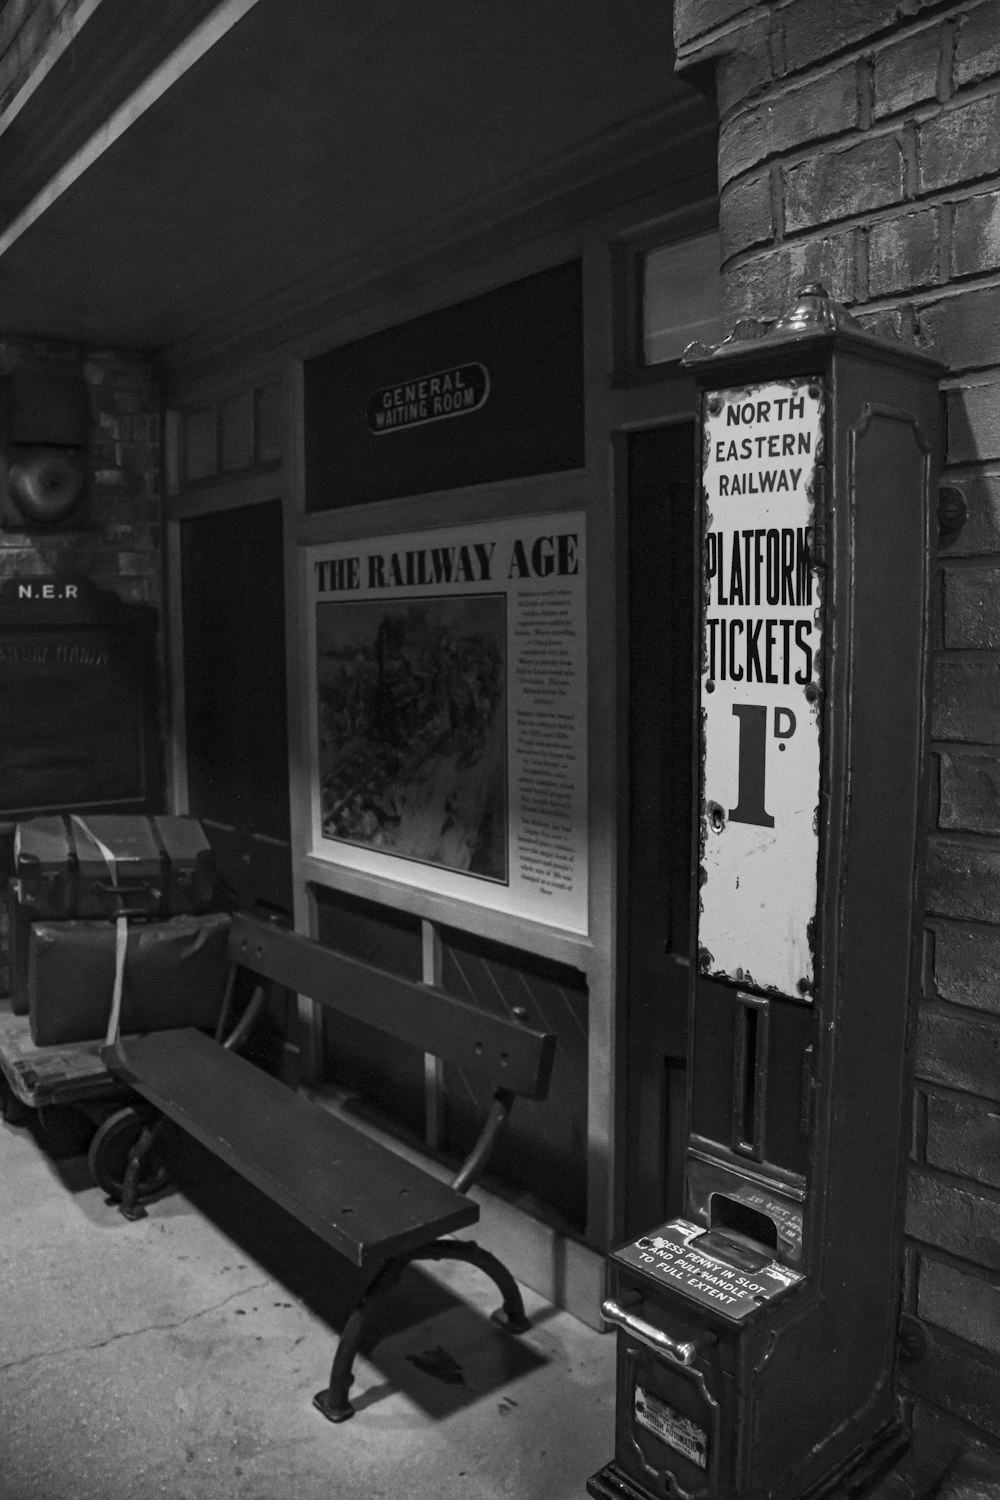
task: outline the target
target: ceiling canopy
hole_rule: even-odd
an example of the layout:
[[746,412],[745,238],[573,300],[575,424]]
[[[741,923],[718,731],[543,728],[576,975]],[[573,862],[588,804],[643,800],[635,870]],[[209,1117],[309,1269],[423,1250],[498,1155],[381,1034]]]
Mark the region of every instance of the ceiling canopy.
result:
[[[122,34],[107,25],[122,0],[105,0],[26,107],[0,131],[0,155],[31,162],[32,139],[44,137],[46,101],[60,119],[65,161],[48,154],[46,181],[32,181],[26,167],[0,204],[8,213],[0,239],[0,331],[156,350],[200,337],[228,321],[254,322],[275,299],[306,298],[312,286],[374,275],[447,226],[467,228],[546,191],[546,183],[582,181],[634,153],[638,137],[665,142],[690,116],[703,126],[710,108],[672,73],[671,6],[663,0],[503,0],[228,0],[210,10],[189,0],[170,0],[162,12],[159,53],[132,21],[131,72],[122,65]],[[108,55],[118,58],[117,71],[101,69],[100,48],[83,44],[105,8]],[[79,87],[82,67],[91,70],[94,88]],[[95,96],[103,89],[104,118],[96,120]]]

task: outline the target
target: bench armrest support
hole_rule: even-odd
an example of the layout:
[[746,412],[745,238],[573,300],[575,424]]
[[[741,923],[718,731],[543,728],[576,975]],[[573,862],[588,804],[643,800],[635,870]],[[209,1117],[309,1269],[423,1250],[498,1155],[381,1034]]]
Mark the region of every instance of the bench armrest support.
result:
[[257,985],[245,1010],[238,1023],[222,1043],[226,1050],[238,1051],[256,1024],[264,1007],[267,996],[267,991],[265,985]]
[[497,1088],[492,1106],[476,1142],[450,1184],[454,1191],[465,1193],[473,1184],[486,1166],[497,1142],[507,1125],[516,1095],[511,1090]]

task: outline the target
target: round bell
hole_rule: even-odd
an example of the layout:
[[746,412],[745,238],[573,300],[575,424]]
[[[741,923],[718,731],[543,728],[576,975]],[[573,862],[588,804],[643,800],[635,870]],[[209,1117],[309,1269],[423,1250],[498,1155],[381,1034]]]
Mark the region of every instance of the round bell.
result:
[[33,523],[51,524],[63,520],[70,514],[80,498],[85,476],[82,455],[73,450],[46,447],[21,450],[16,461],[9,466],[7,481],[9,495],[20,514]]

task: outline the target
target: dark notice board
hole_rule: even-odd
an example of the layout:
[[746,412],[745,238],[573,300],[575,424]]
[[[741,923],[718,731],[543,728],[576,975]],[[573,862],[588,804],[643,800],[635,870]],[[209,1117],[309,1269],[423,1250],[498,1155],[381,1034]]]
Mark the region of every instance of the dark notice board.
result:
[[155,710],[155,652],[156,611],[150,606],[125,604],[118,596],[92,587],[86,579],[14,578],[0,590],[0,700],[4,706],[0,728],[0,815],[9,819],[62,810],[153,811],[160,803]]
[[581,467],[584,462],[584,396],[581,264],[572,261],[306,361],[304,375],[306,511],[315,512],[384,499]]

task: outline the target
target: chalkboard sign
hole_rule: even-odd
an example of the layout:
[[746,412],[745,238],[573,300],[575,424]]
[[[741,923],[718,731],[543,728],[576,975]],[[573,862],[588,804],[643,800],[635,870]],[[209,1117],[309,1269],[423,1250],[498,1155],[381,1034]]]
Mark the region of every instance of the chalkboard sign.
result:
[[0,700],[4,706],[0,732],[0,816],[12,818],[59,810],[150,811],[159,805],[155,724],[155,654],[156,611],[149,606],[128,604],[82,579],[21,578],[8,581],[0,592]]

